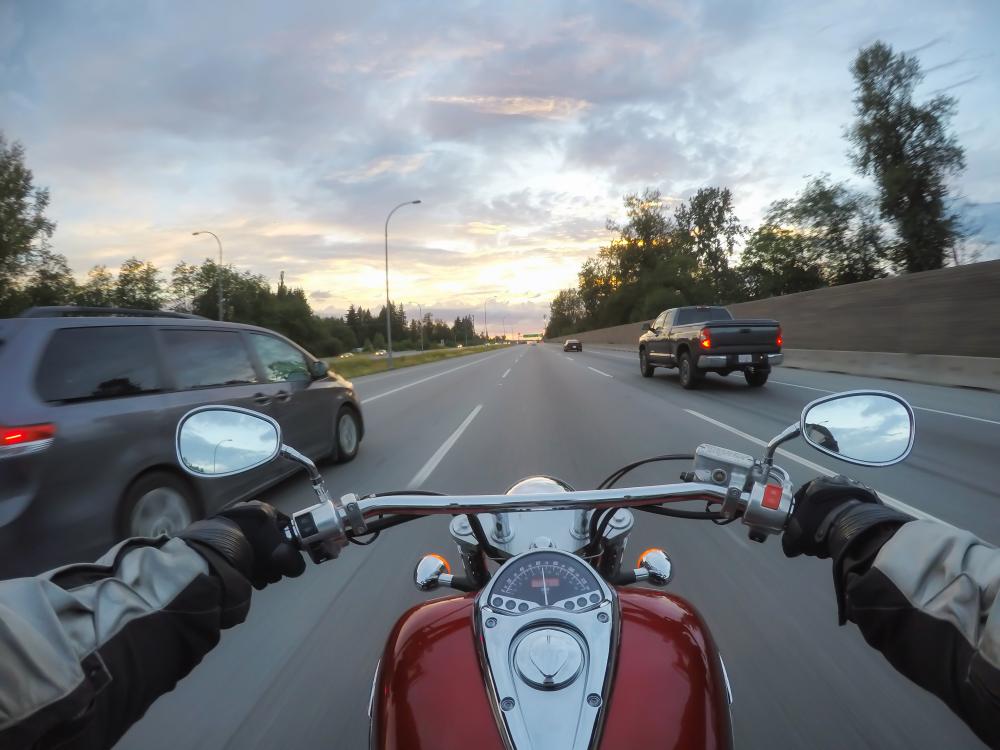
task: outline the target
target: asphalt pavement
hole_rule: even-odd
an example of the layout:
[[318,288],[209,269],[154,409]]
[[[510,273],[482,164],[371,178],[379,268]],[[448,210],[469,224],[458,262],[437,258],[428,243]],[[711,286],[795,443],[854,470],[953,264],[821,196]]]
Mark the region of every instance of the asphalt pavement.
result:
[[[762,443],[798,418],[803,404],[828,392],[871,386],[905,396],[916,409],[917,442],[907,463],[884,469],[851,467],[795,441],[777,460],[798,484],[822,472],[844,471],[865,480],[891,499],[1000,543],[999,499],[992,480],[1000,432],[1000,394],[778,368],[765,389],[748,389],[740,375],[710,376],[697,392],[682,391],[673,371],[658,370],[655,378],[642,379],[633,354],[606,350],[564,354],[559,346],[521,346],[356,379],[364,403],[367,435],[355,462],[324,468],[330,493],[388,491],[415,487],[453,493],[498,492],[527,475],[542,473],[559,477],[580,489],[592,488],[616,468],[637,458],[668,452],[691,452],[702,441],[757,454]],[[829,561],[783,558],[779,539],[754,544],[739,523],[724,526],[637,514],[630,550],[662,546],[674,561],[672,592],[689,598],[708,622],[726,662],[734,693],[733,713],[737,748],[978,748],[978,740],[938,700],[902,678],[864,642],[854,626],[838,627]],[[171,694],[164,696],[118,745],[129,750],[189,748],[366,748],[367,708],[375,665],[394,621],[409,607],[434,595],[417,593],[412,584],[413,565],[422,553],[439,552],[458,563],[445,518],[438,516],[389,530],[368,547],[348,546],[341,557],[255,595],[248,622],[224,634],[221,644]],[[314,502],[304,474],[273,489],[266,498],[288,511]],[[643,469],[631,476],[634,484],[672,481],[688,466],[680,463]],[[651,711],[659,697],[655,684],[649,691]]]

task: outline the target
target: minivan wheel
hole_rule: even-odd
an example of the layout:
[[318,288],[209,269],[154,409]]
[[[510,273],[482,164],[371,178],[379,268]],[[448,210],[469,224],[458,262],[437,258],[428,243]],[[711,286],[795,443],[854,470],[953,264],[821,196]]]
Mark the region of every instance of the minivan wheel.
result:
[[153,471],[142,476],[133,483],[126,493],[123,505],[121,532],[123,537],[157,537],[163,535],[173,536],[200,517],[192,500],[190,487],[179,477],[167,471]]
[[344,463],[353,460],[357,455],[360,443],[360,428],[356,413],[348,407],[342,407],[338,413],[335,424],[336,458],[337,463]]

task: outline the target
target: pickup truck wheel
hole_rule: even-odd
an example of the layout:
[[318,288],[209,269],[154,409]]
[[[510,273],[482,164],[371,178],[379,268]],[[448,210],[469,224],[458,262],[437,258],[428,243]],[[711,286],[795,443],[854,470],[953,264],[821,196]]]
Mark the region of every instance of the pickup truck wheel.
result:
[[643,377],[649,378],[654,374],[655,367],[648,362],[647,354],[645,349],[639,351],[640,370]]
[[680,356],[679,360],[680,382],[683,388],[690,390],[697,388],[702,376],[702,374],[692,362],[691,355],[687,352],[683,352]]
[[749,387],[761,387],[766,384],[769,376],[769,370],[753,369],[744,371],[744,376]]

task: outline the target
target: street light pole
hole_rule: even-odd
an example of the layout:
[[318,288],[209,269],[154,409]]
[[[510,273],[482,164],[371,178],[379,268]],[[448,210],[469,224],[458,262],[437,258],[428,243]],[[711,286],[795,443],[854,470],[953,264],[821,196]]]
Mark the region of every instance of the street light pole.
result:
[[424,351],[424,321],[421,304],[418,302],[412,302],[409,304],[417,304],[420,314],[419,325],[420,333],[421,351]]
[[391,314],[389,296],[389,276],[388,253],[388,227],[390,218],[396,210],[406,205],[412,205],[421,204],[421,199],[401,203],[393,208],[386,217],[385,226],[385,268],[386,290],[386,306],[385,310],[386,316],[387,342],[388,368],[393,369],[391,326]]
[[193,236],[204,234],[210,235],[214,237],[217,243],[219,252],[218,290],[218,320],[223,321],[223,283],[222,278],[223,250],[221,241],[217,235],[213,232],[205,230],[201,230],[192,233]]

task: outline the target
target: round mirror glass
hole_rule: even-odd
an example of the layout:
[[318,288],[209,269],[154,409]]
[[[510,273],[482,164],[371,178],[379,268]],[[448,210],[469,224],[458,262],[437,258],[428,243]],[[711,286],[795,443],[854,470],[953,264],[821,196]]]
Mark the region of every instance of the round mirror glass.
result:
[[862,394],[847,394],[824,400],[807,407],[802,417],[802,435],[810,445],[845,460],[859,464],[886,465],[898,462],[908,455],[913,441],[913,422],[911,410],[899,399],[884,394],[866,393]]
[[223,476],[247,471],[270,461],[276,457],[281,447],[281,435],[277,424],[268,418],[248,412],[222,408],[211,408],[190,413],[181,421],[177,435],[177,453],[180,464],[190,473],[200,476]]

